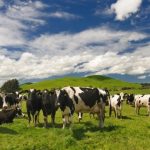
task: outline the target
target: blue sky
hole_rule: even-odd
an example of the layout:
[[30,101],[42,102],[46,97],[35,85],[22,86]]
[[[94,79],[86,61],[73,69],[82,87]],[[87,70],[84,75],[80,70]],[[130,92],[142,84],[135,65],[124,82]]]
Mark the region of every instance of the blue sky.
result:
[[0,84],[4,83],[7,79],[17,78],[20,82],[35,81],[41,80],[47,78],[52,78],[70,75],[79,76],[84,76],[93,74],[106,75],[112,77],[121,79],[132,82],[150,82],[150,12],[150,0],[41,0],[0,0],[0,80]]

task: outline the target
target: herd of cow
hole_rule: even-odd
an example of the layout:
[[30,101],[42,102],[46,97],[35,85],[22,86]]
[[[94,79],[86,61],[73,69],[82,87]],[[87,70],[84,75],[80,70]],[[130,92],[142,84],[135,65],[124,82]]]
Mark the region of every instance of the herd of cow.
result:
[[98,88],[80,87],[72,87],[68,86],[58,90],[59,89],[48,90],[46,89],[42,91],[34,89],[27,90],[23,92],[25,93],[20,92],[10,93],[6,93],[0,92],[0,124],[13,122],[14,118],[19,115],[26,116],[22,113],[21,106],[21,102],[23,99],[26,100],[26,108],[28,117],[29,125],[30,126],[31,119],[32,119],[35,127],[39,122],[39,114],[42,109],[44,120],[44,126],[47,127],[48,123],[48,118],[47,120],[48,115],[51,115],[52,124],[55,124],[55,115],[59,107],[62,113],[63,127],[64,129],[67,124],[72,124],[72,117],[75,111],[78,115],[79,122],[82,118],[82,114],[84,113],[97,114],[99,121],[99,127],[102,128],[104,127],[105,111],[105,107],[108,103],[109,107],[109,115],[110,117],[113,110],[117,118],[122,117],[122,105],[125,100],[127,104],[134,104],[137,115],[141,107],[146,106],[148,110],[148,114],[150,115],[150,94],[144,95],[138,95],[123,93],[116,94],[110,95],[108,90],[103,90]]

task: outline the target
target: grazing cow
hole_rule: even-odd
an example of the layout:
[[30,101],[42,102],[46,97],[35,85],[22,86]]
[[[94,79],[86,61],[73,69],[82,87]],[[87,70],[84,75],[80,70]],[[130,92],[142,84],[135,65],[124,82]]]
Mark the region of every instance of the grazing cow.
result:
[[41,100],[42,102],[42,97],[40,91],[38,91],[35,89],[30,89],[28,92],[28,98],[26,102],[27,113],[28,117],[29,125],[30,127],[31,116],[32,114],[32,117],[34,125],[35,126],[37,125],[37,121],[39,116],[40,111],[42,107]]
[[111,118],[111,112],[114,111],[115,115],[116,118],[121,117],[122,117],[122,113],[121,110],[122,112],[121,104],[122,106],[122,102],[121,95],[120,94],[116,94],[110,97],[109,106],[109,115]]
[[13,121],[13,120],[18,112],[18,109],[16,108],[13,108],[9,109],[5,109],[1,111],[0,112],[0,124],[5,123],[12,123]]
[[74,87],[65,87],[60,90],[57,98],[57,102],[62,112],[63,122],[63,128],[65,128],[66,124],[72,122],[72,115],[75,113],[73,112],[80,113],[78,112],[82,113],[86,112],[91,113],[89,112],[95,113],[98,115],[99,119],[99,127],[103,128],[104,127],[104,123],[105,113],[104,115],[105,109],[105,103],[107,99],[107,95],[106,92],[97,88],[92,88]]
[[55,97],[54,93],[55,95],[54,91],[52,91],[44,90],[42,93],[42,109],[44,117],[45,127],[47,127],[47,123],[48,123],[47,119],[48,115],[51,115],[51,119],[53,126],[55,122],[55,114],[57,109],[56,106],[56,101]]
[[139,111],[141,107],[147,107],[148,114],[150,117],[150,94],[146,94],[148,95],[135,95],[135,109],[137,114],[139,114]]

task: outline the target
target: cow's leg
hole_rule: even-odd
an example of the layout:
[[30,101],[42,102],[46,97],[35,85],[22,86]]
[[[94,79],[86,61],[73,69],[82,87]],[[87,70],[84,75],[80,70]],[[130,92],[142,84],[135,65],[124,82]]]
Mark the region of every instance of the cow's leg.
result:
[[67,123],[66,116],[62,115],[63,121],[63,130],[65,128]]
[[117,112],[115,107],[114,110],[115,118],[117,118]]
[[83,113],[79,112],[78,115],[78,119],[80,123],[80,120],[82,120]]
[[28,127],[30,127],[31,117],[30,111],[27,111],[28,117]]
[[140,112],[139,114],[140,111],[140,107],[137,107],[137,113],[139,116]]
[[72,124],[73,126],[72,122],[73,118],[72,114],[69,114],[68,116],[69,128],[72,129]]
[[119,115],[119,111],[118,108],[115,109],[116,113],[116,119],[117,119]]
[[99,127],[102,128],[104,127],[104,119],[105,117],[104,112],[101,108],[100,110],[99,117]]
[[40,113],[39,111],[37,115],[37,119],[38,125],[40,123],[39,118],[39,113]]
[[49,116],[45,115],[44,118],[44,127],[47,128],[48,121],[47,117]]
[[109,117],[111,117],[112,112],[112,108],[110,104],[109,109]]
[[39,113],[39,111],[36,111],[34,117],[34,125],[36,128],[37,124],[37,120]]
[[118,112],[119,112],[118,116],[121,120],[122,118],[122,112],[121,107],[119,107]]
[[148,105],[147,110],[148,108],[147,112],[148,110],[148,114],[150,118],[150,105]]
[[55,121],[55,113],[57,112],[52,112],[51,117],[51,122],[54,127]]
[[72,124],[72,114],[69,114],[69,123]]
[[138,113],[138,108],[136,104],[135,106],[135,110],[136,116]]

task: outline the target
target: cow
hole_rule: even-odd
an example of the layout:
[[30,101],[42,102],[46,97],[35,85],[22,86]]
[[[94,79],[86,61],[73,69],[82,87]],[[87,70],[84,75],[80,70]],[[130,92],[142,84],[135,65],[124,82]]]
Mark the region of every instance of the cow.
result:
[[139,114],[140,108],[143,107],[147,107],[148,114],[150,117],[150,94],[145,94],[147,95],[135,95],[135,106],[136,114],[140,115]]
[[16,106],[18,110],[16,115],[19,116],[24,116],[22,117],[26,116],[22,113],[21,106],[20,102],[16,94],[17,93],[1,93],[0,96],[0,109],[7,109],[15,106],[15,108]]
[[122,99],[120,94],[116,94],[110,97],[109,106],[109,115],[111,118],[111,114],[113,110],[115,114],[116,119],[117,118],[120,117],[121,119],[122,115],[122,106],[121,108],[122,103]]
[[[28,99],[26,101],[26,106],[28,118],[28,124],[29,122],[28,126],[30,127],[30,125],[31,119],[32,119],[35,127],[37,126],[37,123],[40,111],[42,107],[42,96],[40,91],[35,89],[30,89],[28,92]],[[30,117],[32,116],[32,118]]]
[[57,103],[59,106],[62,112],[63,124],[63,128],[65,128],[66,124],[72,122],[72,117],[74,113],[74,112],[79,113],[91,113],[89,112],[95,113],[98,115],[99,119],[99,127],[102,128],[104,127],[104,123],[105,113],[104,115],[105,109],[105,104],[107,97],[106,91],[101,90],[97,88],[92,88],[76,87],[72,87],[68,86],[70,87],[65,87],[60,90],[59,93],[55,94],[57,95]]
[[[105,106],[109,104],[110,95],[108,90],[106,89],[108,88],[102,89],[98,88],[99,92],[104,96],[105,102]],[[81,119],[82,121],[83,113],[79,112],[78,115],[78,117],[79,123]],[[90,119],[93,115],[93,118],[97,118],[95,116],[96,113],[92,112],[89,113]],[[86,87],[86,91],[90,90],[92,88]],[[106,97],[105,98],[105,96],[106,96]]]
[[133,103],[134,105],[134,101],[135,97],[134,94],[129,94],[127,95],[126,104],[132,105]]
[[57,108],[56,106],[56,102],[55,95],[54,96],[55,92],[52,90],[53,91],[48,91],[46,88],[44,91],[43,89],[42,96],[42,108],[44,119],[45,127],[47,127],[48,120],[47,119],[48,115],[51,115],[51,119],[53,126],[55,122],[55,116]]
[[2,109],[4,110],[0,111],[0,124],[5,123],[12,123],[13,121],[13,120],[18,112],[18,108],[16,107],[8,109]]

